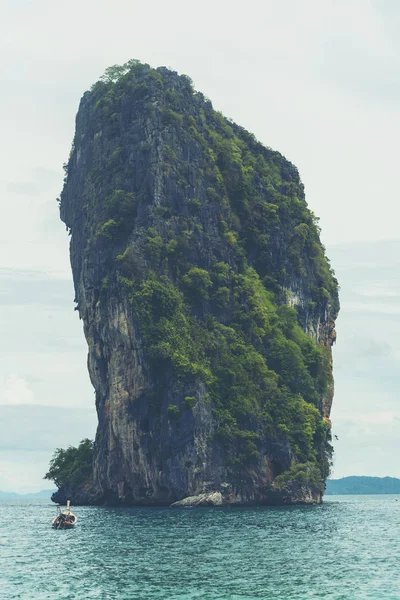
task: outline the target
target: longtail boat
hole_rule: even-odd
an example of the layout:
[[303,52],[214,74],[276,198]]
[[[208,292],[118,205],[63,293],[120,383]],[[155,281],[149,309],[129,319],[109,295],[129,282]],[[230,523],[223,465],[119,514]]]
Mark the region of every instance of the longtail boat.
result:
[[52,527],[56,529],[71,529],[76,525],[77,521],[77,516],[71,512],[70,507],[70,502],[68,499],[66,508],[62,513],[60,505],[57,505],[57,512],[56,516],[52,521]]

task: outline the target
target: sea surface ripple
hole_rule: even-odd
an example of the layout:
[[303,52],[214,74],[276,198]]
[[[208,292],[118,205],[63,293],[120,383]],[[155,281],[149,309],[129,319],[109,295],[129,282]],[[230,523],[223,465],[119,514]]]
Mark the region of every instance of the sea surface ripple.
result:
[[0,600],[7,600],[198,600],[317,600],[400,599],[400,503],[395,496],[328,496],[322,506],[306,507],[207,509],[167,509],[74,507],[79,520],[75,529],[67,531],[52,530],[50,524],[56,508],[47,501],[0,501]]

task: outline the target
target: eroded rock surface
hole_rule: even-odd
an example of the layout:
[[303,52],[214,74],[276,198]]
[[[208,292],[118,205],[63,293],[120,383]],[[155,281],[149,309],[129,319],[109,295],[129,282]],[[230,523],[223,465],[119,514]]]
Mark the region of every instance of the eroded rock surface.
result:
[[253,136],[215,111],[202,94],[194,92],[190,80],[162,67],[156,70],[133,61],[119,71],[111,72],[82,97],[76,121],[76,131],[61,199],[61,217],[71,234],[70,254],[78,309],[89,348],[88,368],[95,391],[99,424],[95,444],[93,501],[145,505],[194,504],[246,504],[320,501],[328,471],[330,431],[328,424],[333,395],[331,351],[338,308],[337,285],[326,259],[314,216],[308,211],[297,169],[280,154],[262,146]]

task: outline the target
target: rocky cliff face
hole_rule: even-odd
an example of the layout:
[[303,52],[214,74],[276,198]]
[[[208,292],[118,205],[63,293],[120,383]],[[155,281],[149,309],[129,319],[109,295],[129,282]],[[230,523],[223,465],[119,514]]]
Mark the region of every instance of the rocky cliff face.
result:
[[331,346],[335,339],[334,325],[338,310],[337,286],[321,245],[315,218],[307,208],[297,169],[278,153],[262,146],[253,136],[215,111],[202,94],[194,92],[189,79],[164,68],[154,69],[133,61],[120,68],[113,68],[82,98],[76,121],[76,132],[61,197],[61,216],[71,233],[70,255],[78,307],[89,349],[88,366],[95,393],[99,424],[95,441],[94,486],[86,501],[135,504],[170,504],[192,496],[188,503],[238,503],[242,504],[320,501],[329,466],[330,436],[328,421],[333,395]]

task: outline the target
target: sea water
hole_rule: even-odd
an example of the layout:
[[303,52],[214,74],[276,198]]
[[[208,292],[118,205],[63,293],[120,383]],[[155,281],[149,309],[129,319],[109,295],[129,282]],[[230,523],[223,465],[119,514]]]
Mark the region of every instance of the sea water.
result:
[[328,496],[322,506],[301,507],[201,509],[74,507],[79,520],[74,530],[53,530],[50,525],[56,509],[49,501],[0,501],[0,600],[88,600],[92,599],[111,600],[254,600],[309,600],[400,599],[400,503],[395,496]]

